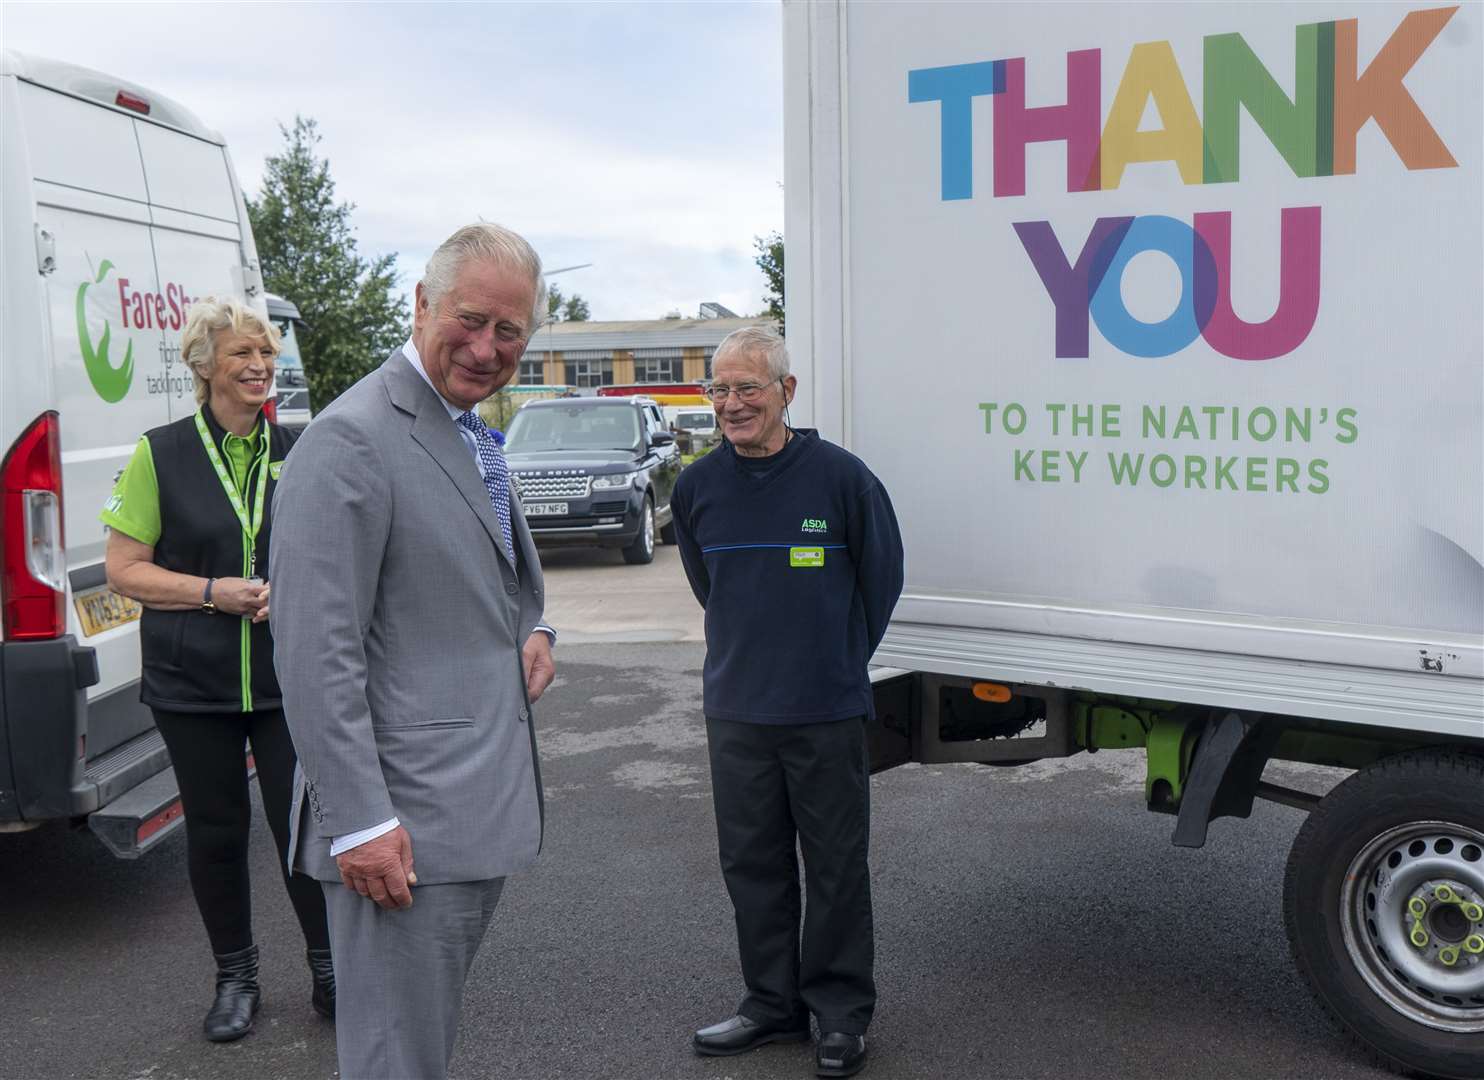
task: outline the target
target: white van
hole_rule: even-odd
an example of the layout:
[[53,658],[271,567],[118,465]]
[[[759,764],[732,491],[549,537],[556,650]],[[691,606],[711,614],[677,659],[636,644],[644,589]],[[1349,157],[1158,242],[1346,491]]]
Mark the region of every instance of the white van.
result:
[[5,51],[0,54],[0,191],[0,279],[0,453],[3,635],[0,639],[0,831],[19,831],[49,819],[86,817],[115,854],[133,858],[183,821],[166,751],[140,698],[139,606],[108,591],[103,570],[105,535],[97,515],[142,432],[195,411],[191,379],[179,356],[179,338],[188,305],[202,295],[236,296],[266,316],[261,279],[243,198],[222,138],[179,104],[132,83],[74,65]]

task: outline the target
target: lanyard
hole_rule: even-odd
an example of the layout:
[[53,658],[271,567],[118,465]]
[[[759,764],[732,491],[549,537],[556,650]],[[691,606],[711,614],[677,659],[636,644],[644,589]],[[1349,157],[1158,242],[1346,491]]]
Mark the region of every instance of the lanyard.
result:
[[262,523],[269,469],[269,437],[266,420],[261,431],[262,442],[253,509],[250,517],[235,482],[226,467],[204,419],[203,412],[199,409],[195,415],[195,423],[205,449],[231,505],[242,527],[249,553],[248,566],[250,577],[255,572],[256,554],[256,539]]

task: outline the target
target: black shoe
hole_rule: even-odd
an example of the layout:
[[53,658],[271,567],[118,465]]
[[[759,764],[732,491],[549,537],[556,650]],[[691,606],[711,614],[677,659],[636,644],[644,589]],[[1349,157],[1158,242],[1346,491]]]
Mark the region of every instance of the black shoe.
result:
[[719,1023],[696,1031],[693,1038],[693,1047],[696,1053],[705,1056],[728,1056],[743,1053],[769,1043],[782,1042],[800,1042],[806,1040],[810,1034],[807,1020],[786,1025],[761,1024],[739,1014]]
[[864,1036],[839,1032],[821,1032],[816,1049],[816,1074],[821,1077],[849,1077],[860,1071],[864,1067],[866,1059],[866,1042]]
[[259,1008],[261,996],[258,980],[258,948],[254,945],[234,953],[214,955],[218,966],[216,978],[216,998],[207,1014],[203,1026],[206,1038],[214,1042],[225,1042],[239,1039],[251,1031],[253,1017]]
[[312,989],[311,1004],[314,1010],[325,1018],[334,1020],[336,1007],[336,988],[331,951],[327,948],[309,948],[307,952],[307,959],[312,977]]

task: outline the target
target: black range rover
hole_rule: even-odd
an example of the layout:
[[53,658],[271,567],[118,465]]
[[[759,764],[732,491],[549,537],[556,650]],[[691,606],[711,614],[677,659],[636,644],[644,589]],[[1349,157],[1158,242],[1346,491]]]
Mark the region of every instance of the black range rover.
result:
[[681,467],[680,455],[656,402],[641,397],[593,397],[534,401],[522,407],[510,423],[504,450],[534,539],[538,546],[591,545],[621,549],[628,564],[645,564],[653,560],[657,529],[666,542],[673,542],[670,498]]

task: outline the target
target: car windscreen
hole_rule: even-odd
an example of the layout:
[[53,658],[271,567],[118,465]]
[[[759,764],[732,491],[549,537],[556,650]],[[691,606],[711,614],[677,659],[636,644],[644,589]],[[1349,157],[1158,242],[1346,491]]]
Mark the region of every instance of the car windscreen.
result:
[[675,423],[678,428],[689,430],[712,430],[715,426],[715,417],[713,413],[707,412],[696,412],[694,413],[681,413],[677,415]]
[[280,392],[277,397],[277,409],[281,411],[288,410],[308,410],[310,406],[308,390],[294,390],[289,392]]
[[526,408],[517,413],[507,434],[507,449],[512,452],[609,449],[620,450],[636,450],[640,442],[638,411],[627,405],[581,406]]

